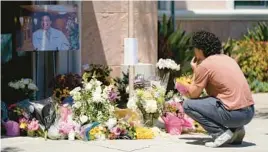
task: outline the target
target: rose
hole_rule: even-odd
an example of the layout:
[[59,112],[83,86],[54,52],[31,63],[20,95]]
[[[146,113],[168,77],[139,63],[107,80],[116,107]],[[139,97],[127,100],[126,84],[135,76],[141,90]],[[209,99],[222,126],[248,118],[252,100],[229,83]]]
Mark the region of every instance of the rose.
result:
[[157,110],[157,104],[156,100],[147,100],[143,101],[143,107],[144,107],[146,112],[149,113],[155,113]]
[[121,134],[121,129],[119,127],[116,127],[112,128],[111,132],[115,135],[118,136]]
[[110,131],[117,123],[117,122],[116,118],[110,118],[106,123],[106,125]]
[[38,120],[33,119],[28,125],[28,130],[31,131],[35,131],[39,129],[39,125]]
[[88,117],[86,115],[82,115],[81,117],[80,115],[80,120],[82,124],[86,123],[88,121]]

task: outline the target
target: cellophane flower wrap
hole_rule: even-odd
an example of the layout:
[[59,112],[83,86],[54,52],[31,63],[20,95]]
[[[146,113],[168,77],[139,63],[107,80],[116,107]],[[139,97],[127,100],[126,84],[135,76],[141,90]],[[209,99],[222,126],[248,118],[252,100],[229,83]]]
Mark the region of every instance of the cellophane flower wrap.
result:
[[162,113],[163,111],[163,107],[165,99],[165,90],[161,85],[155,86],[154,85],[147,88],[135,90],[135,94],[134,97],[130,98],[127,105],[128,108],[134,110],[140,110],[143,116],[144,121],[143,119],[145,125],[148,126],[153,126],[154,124],[154,120],[158,118]]
[[94,78],[92,78],[89,82],[85,81],[83,81],[83,87],[78,87],[72,90],[70,93],[74,100],[74,104],[72,106],[73,115],[73,119],[81,124],[89,123],[93,122],[97,122],[101,123],[106,122],[109,118],[114,117],[114,113],[115,107],[114,100],[116,97],[110,93],[112,86],[105,86],[101,84],[103,83]]

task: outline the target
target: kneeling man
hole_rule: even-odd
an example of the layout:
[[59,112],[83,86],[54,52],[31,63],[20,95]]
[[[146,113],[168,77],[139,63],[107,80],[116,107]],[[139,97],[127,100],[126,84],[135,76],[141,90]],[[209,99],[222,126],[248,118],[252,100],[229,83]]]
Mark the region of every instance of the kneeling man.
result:
[[[190,100],[186,100],[183,105],[186,114],[201,124],[206,131],[214,138],[213,142],[208,142],[204,144],[209,147],[219,147],[226,143],[233,144],[241,144],[245,134],[244,125],[248,124],[252,119],[254,115],[254,103],[250,89],[250,88],[244,75],[236,61],[230,57],[221,53],[222,48],[220,40],[213,34],[205,31],[200,31],[195,33],[194,33],[192,41],[195,55],[191,63],[194,75],[193,82],[191,85],[187,86],[188,90],[188,95],[190,96]],[[209,97],[203,98],[199,98],[203,89],[205,89]]]

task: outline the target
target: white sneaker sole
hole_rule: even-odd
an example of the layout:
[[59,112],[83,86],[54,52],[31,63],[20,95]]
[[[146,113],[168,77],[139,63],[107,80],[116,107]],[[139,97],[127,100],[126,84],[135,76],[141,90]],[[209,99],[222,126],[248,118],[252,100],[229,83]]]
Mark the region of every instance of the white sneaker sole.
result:
[[222,134],[218,137],[216,138],[214,142],[209,142],[205,143],[205,146],[213,148],[219,147],[226,143],[232,138],[233,134],[231,130],[228,130]]

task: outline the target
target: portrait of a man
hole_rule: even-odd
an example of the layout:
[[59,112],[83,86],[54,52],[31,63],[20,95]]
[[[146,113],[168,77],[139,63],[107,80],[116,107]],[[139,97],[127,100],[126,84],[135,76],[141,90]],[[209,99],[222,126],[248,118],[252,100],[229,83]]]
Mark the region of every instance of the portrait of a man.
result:
[[52,20],[50,14],[46,13],[41,16],[41,28],[37,30],[33,33],[32,39],[32,43],[34,47],[35,50],[40,51],[53,51],[60,50],[58,51],[65,50],[63,51],[69,50],[70,46],[70,44],[68,40],[64,34],[63,33],[63,32],[52,27],[51,26],[52,24]]

